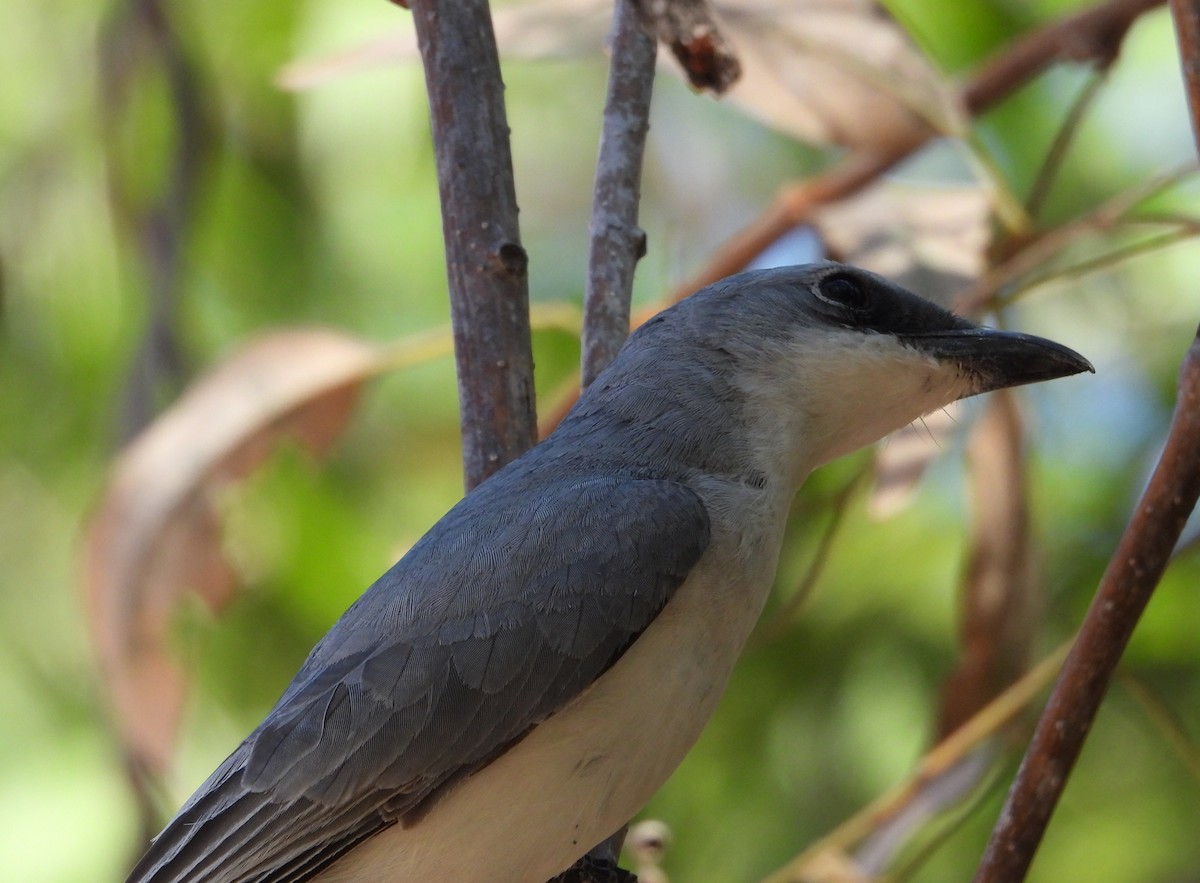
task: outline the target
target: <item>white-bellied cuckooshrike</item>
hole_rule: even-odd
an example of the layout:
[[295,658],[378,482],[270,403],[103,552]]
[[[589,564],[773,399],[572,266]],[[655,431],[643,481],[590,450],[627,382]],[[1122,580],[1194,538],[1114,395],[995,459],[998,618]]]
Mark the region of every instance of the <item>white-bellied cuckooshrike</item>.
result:
[[708,721],[770,589],[791,498],[812,469],[958,399],[983,392],[1092,370],[1084,357],[1045,339],[979,327],[872,274],[844,265],[824,263],[744,273],[714,284],[655,317],[639,328],[552,435],[468,494],[354,604],[314,649],[273,710],[179,811],[132,872],[130,883],[336,881],[408,883],[543,883],[626,823],[670,776]]

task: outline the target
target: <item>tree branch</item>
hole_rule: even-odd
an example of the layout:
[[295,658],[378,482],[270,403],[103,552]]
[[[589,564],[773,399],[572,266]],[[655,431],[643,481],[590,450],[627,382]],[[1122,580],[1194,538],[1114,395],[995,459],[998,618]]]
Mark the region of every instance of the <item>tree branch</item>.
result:
[[[1200,496],[1200,465],[1194,453],[1200,448],[1200,328],[1180,368],[1176,408],[1162,455],[1105,573],[1060,676],[1045,707],[974,878],[974,883],[1018,883],[1024,879],[1124,650],[1169,561],[1188,518]],[[1171,0],[1197,148],[1200,153],[1200,16],[1193,3]]]
[[527,285],[527,255],[520,243],[510,146],[498,57],[487,0],[413,0],[411,6],[426,78],[440,192],[460,402],[465,484],[468,490],[529,447],[534,441],[536,426]]
[[1194,453],[1200,448],[1200,335],[1190,347],[1181,367],[1176,411],[1162,456],[1147,488],[1111,560],[1060,677],[1045,708],[976,875],[974,883],[1016,883],[1023,880],[1097,712],[1117,664],[1137,622],[1163,572],[1186,521],[1200,494],[1200,466]]
[[1185,85],[1195,140],[1200,151],[1200,10],[1195,3],[1184,0],[1171,0],[1170,7],[1174,21]]
[[646,234],[637,226],[644,147],[648,127],[657,49],[655,39],[644,30],[632,0],[617,0],[614,11],[610,72],[595,182],[590,230],[591,239],[582,336],[582,385],[586,387],[617,353],[628,334],[633,277],[637,261],[646,253]]

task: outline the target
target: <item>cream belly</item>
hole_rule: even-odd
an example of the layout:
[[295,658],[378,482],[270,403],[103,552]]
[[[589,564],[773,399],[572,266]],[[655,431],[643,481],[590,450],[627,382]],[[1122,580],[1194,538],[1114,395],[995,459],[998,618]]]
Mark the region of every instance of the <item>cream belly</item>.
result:
[[[568,706],[538,726],[509,751],[452,789],[409,830],[397,825],[365,841],[316,878],[324,883],[365,883],[544,883],[631,819],[659,789],[693,745],[711,715],[769,591],[777,556],[779,529],[767,529],[753,542],[717,539],[654,622],[609,671]],[[752,584],[730,585],[722,575],[732,572],[751,575]],[[745,569],[730,566],[733,556],[754,562]]]

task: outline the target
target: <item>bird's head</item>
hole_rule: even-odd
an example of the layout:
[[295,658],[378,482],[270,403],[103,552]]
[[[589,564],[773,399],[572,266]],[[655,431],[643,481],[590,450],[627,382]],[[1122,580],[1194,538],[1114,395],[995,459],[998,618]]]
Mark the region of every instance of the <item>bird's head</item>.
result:
[[1074,351],[1044,338],[981,327],[872,273],[834,262],[739,273],[707,288],[658,316],[658,325],[640,333],[650,344],[656,339],[671,359],[697,353],[707,375],[731,384],[742,400],[741,414],[756,461],[785,473],[796,484],[817,465],[866,445],[951,402],[984,392],[1091,371],[1090,363]]

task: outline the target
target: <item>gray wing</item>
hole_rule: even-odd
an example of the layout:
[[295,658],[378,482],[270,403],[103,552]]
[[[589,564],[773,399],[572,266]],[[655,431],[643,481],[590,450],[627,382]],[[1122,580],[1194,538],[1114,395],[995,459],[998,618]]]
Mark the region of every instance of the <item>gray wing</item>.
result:
[[413,549],[358,600],[317,646],[272,712],[181,809],[131,874],[129,883],[184,881],[282,883],[309,879],[357,843],[397,821],[413,821],[438,791],[497,756],[602,674],[658,614],[710,540],[708,516],[697,494],[680,483],[649,478],[578,475],[547,481],[526,468],[505,482],[487,482],[452,509]]

